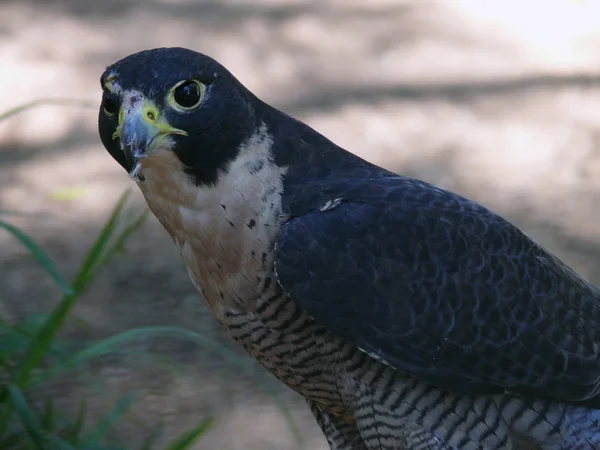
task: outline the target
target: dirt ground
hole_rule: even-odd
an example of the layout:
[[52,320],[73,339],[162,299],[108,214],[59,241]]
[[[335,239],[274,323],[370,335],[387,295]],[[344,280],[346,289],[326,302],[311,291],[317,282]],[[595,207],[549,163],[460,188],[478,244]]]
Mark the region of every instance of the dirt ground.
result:
[[[326,0],[213,0],[105,0],[23,0],[0,2],[0,111],[40,97],[79,99],[96,104],[100,99],[99,77],[105,66],[134,51],[157,46],[185,46],[207,53],[224,63],[240,80],[266,101],[301,119],[351,151],[401,173],[422,178],[476,199],[513,221],[589,279],[600,284],[600,168],[600,1],[587,0],[533,2],[469,0],[460,1]],[[169,338],[141,342],[137,348],[169,357],[169,368],[139,357],[106,357],[91,368],[92,377],[74,377],[55,386],[55,396],[66,409],[75,408],[82,395],[99,415],[128,390],[140,390],[134,416],[119,428],[113,437],[136,444],[161,420],[166,424],[165,439],[213,414],[216,424],[197,449],[326,449],[325,442],[302,400],[277,382],[236,349],[236,363],[224,359],[224,350],[213,351]],[[0,123],[0,208],[19,212],[10,219],[41,242],[65,273],[72,274],[122,191],[135,187],[101,146],[96,130],[96,108],[47,105]],[[153,217],[128,245],[128,251],[112,263],[74,312],[92,326],[80,335],[99,337],[140,326],[173,325],[188,328],[224,345],[232,345],[197,297],[168,236]],[[12,320],[51,309],[60,293],[8,234],[0,234],[0,315]],[[56,192],[66,188],[83,194],[68,201],[57,199]],[[297,441],[279,406],[286,407],[302,441]],[[141,195],[134,191],[134,202],[143,209]]]

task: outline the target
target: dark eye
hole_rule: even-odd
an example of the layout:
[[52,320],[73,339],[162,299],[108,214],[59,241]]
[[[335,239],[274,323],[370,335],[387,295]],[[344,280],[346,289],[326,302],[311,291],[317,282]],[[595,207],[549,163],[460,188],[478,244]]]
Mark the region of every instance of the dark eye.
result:
[[102,106],[104,110],[107,115],[112,115],[118,111],[119,107],[119,99],[117,95],[108,91],[104,91],[102,99]]
[[192,109],[199,105],[203,95],[203,87],[196,81],[184,81],[175,88],[173,92],[173,100],[179,107],[185,110]]

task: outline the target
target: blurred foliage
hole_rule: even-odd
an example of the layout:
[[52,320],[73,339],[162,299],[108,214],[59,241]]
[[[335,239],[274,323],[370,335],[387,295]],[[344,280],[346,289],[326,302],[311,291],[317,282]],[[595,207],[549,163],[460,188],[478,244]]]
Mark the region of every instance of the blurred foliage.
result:
[[[25,246],[47,274],[51,276],[64,293],[61,300],[49,315],[41,317],[31,317],[18,324],[10,324],[0,317],[0,446],[3,450],[19,449],[24,450],[77,449],[96,450],[120,449],[126,447],[104,444],[105,438],[112,427],[129,409],[135,397],[131,394],[119,400],[111,412],[96,424],[86,426],[86,401],[81,401],[78,414],[71,420],[62,417],[49,397],[42,402],[35,400],[34,390],[66,371],[77,368],[86,362],[112,351],[125,340],[162,330],[131,330],[80,349],[74,354],[60,339],[58,335],[71,310],[92,284],[99,272],[112,258],[116,253],[122,251],[126,241],[143,223],[148,213],[123,213],[128,193],[124,193],[90,249],[72,282],[68,282],[49,256],[31,237],[5,220],[0,220],[0,227],[10,233]],[[185,433],[168,446],[167,450],[187,450],[210,426],[213,420],[209,418]],[[1,121],[32,108],[47,104],[70,105],[88,107],[93,105],[75,100],[55,99],[43,99],[13,108],[0,115]],[[141,448],[149,450],[160,433],[156,431]],[[3,216],[11,215],[9,211],[0,211]]]
[[[62,373],[79,367],[93,359],[114,351],[126,341],[152,334],[161,334],[170,330],[148,328],[130,330],[89,345],[73,353],[73,349],[60,340],[58,334],[73,307],[92,284],[99,272],[115,254],[123,249],[126,241],[143,223],[148,212],[135,215],[123,213],[128,192],[119,201],[86,256],[74,280],[69,284],[51,259],[31,237],[4,220],[0,220],[0,226],[21,242],[62,289],[63,295],[62,299],[47,317],[29,318],[21,323],[12,325],[0,318],[0,416],[0,449],[40,450],[61,449],[94,450],[122,449],[126,447],[104,443],[107,434],[129,409],[135,399],[134,395],[128,395],[119,400],[112,410],[98,424],[86,425],[86,402],[81,402],[78,414],[71,421],[62,417],[48,397],[42,404],[35,398],[34,390]],[[207,419],[195,428],[185,433],[168,446],[167,450],[186,450],[211,426],[211,419]],[[144,445],[142,449],[150,449],[159,434],[155,433]]]
[[[87,404],[81,399],[78,412],[74,418],[65,417],[50,398],[39,398],[40,388],[62,375],[78,369],[103,356],[125,352],[124,347],[127,343],[152,337],[174,338],[193,342],[225,359],[229,367],[250,377],[254,383],[271,397],[286,419],[295,441],[300,444],[302,439],[291,418],[289,410],[281,402],[269,384],[252,374],[247,360],[225,346],[193,331],[177,327],[140,327],[124,331],[99,341],[74,344],[59,337],[59,333],[67,320],[89,326],[69,313],[90,287],[103,267],[116,255],[123,252],[128,238],[138,230],[144,222],[149,211],[139,214],[131,208],[124,210],[129,193],[127,191],[120,199],[85,257],[72,281],[67,281],[51,258],[29,235],[10,223],[10,217],[18,212],[0,210],[0,228],[8,232],[24,245],[46,274],[51,277],[63,293],[61,300],[49,314],[29,317],[17,324],[10,324],[0,316],[0,449],[5,450],[127,450],[126,446],[105,443],[109,432],[129,411],[135,400],[135,394],[127,395],[119,400],[112,410],[97,423],[91,424],[86,420]],[[41,99],[11,109],[0,114],[0,122],[30,109],[45,105],[77,106],[87,108],[96,106],[86,102],[69,99]],[[172,441],[165,450],[188,450],[212,425],[211,417]],[[84,196],[83,187],[66,187],[50,194],[53,200],[67,201]],[[139,450],[153,450],[163,428],[156,425]]]

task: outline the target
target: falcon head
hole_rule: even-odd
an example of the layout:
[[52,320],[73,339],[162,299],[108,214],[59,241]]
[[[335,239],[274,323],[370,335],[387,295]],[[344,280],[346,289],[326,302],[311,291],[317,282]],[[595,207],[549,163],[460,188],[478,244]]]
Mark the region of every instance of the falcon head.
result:
[[140,52],[129,56],[108,67],[101,77],[102,100],[99,112],[99,133],[103,144],[115,160],[137,181],[144,181],[144,162],[157,158],[163,158],[163,163],[178,161],[181,169],[188,175],[196,186],[215,184],[220,174],[238,154],[241,144],[256,132],[259,126],[255,107],[261,103],[230,74],[222,65],[205,55],[184,48],[160,48]]
[[205,55],[182,48],[161,48],[139,52],[114,63],[101,75],[102,99],[99,114],[99,133],[103,144],[111,155],[136,181],[150,209],[170,235],[180,251],[192,280],[214,313],[222,319],[224,310],[256,297],[257,279],[267,280],[256,271],[268,271],[271,246],[283,217],[281,203],[285,166],[276,164],[273,154],[275,139],[266,122],[277,114],[248,90],[221,65]]

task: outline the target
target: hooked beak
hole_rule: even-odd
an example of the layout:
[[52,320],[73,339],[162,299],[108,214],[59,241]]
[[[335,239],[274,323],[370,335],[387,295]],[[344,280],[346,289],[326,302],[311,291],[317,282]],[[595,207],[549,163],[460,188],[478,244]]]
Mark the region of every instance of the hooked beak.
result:
[[152,150],[158,148],[165,137],[171,134],[176,134],[186,136],[187,132],[173,127],[161,116],[157,107],[147,100],[136,96],[124,102],[119,112],[119,120],[117,128],[113,135],[113,139],[119,138],[121,147],[130,170],[130,176],[137,180],[140,167],[140,160],[150,154]]

